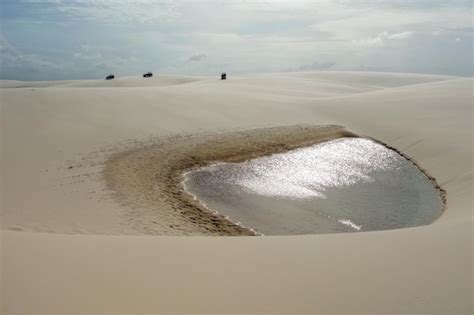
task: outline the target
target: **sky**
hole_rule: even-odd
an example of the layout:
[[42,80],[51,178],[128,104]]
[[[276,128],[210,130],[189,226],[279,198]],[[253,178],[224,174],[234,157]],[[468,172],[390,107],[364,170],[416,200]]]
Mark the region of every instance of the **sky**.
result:
[[329,70],[429,73],[464,76],[473,76],[473,47],[474,33],[472,0],[363,0],[359,1],[339,0],[167,0],[160,1],[144,0],[126,1],[110,0],[0,0],[0,79],[23,80],[98,79],[112,73],[118,76],[137,75],[147,72],[190,75],[218,75],[222,72],[237,74]]

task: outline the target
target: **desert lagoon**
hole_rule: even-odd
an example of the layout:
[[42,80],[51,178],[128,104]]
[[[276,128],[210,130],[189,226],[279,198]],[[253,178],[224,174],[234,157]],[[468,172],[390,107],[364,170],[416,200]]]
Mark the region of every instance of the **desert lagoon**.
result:
[[316,234],[323,233],[354,232],[403,228],[430,224],[440,216],[443,210],[443,202],[437,189],[429,178],[411,161],[381,144],[365,138],[341,138],[312,146],[250,160],[240,163],[219,163],[186,172],[183,183],[187,192],[191,194],[206,207],[227,216],[233,221],[266,235]]

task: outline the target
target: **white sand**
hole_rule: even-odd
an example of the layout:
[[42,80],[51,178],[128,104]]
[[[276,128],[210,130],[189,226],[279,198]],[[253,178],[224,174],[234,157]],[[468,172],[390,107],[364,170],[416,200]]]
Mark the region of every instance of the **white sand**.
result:
[[[167,76],[150,78],[125,78],[112,81],[87,81],[36,83],[7,82],[0,85],[24,87],[1,89],[2,175],[2,311],[7,314],[44,313],[66,314],[141,313],[408,313],[472,313],[473,285],[472,255],[473,135],[472,79],[429,75],[319,72],[233,77],[230,73],[229,80]],[[379,139],[413,158],[436,179],[447,192],[448,207],[442,217],[429,226],[390,231],[331,235],[266,237],[180,237],[119,235],[137,233],[123,218],[126,209],[108,195],[100,178],[101,162],[109,155],[149,136],[162,136],[185,132],[220,131],[298,124],[341,124],[351,131]]]

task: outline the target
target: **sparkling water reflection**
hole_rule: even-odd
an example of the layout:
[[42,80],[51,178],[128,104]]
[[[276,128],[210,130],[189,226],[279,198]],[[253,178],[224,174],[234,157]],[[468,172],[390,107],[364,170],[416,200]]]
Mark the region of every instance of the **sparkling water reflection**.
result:
[[188,190],[209,207],[265,234],[299,234],[349,232],[389,229],[429,224],[441,215],[442,205],[438,193],[432,184],[416,166],[397,153],[371,140],[359,138],[343,138],[301,149],[259,158],[242,163],[221,163],[190,172],[186,174],[185,185]]

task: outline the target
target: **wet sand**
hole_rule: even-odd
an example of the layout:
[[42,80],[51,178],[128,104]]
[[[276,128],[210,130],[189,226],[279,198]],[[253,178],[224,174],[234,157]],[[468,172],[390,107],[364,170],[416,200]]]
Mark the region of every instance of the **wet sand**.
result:
[[342,137],[351,137],[356,136],[339,126],[313,126],[307,125],[256,129],[252,130],[217,134],[183,135],[160,139],[153,139],[151,144],[138,145],[134,149],[113,155],[106,163],[104,175],[108,187],[118,201],[130,209],[128,219],[135,229],[143,233],[171,235],[255,235],[255,231],[239,225],[235,221],[205,207],[184,191],[182,183],[184,172],[217,162],[239,162],[254,158],[302,147]]

